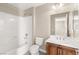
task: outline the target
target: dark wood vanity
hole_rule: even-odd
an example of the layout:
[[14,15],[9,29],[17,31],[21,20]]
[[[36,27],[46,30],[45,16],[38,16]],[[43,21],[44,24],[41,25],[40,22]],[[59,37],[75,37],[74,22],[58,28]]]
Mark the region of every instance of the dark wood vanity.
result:
[[76,49],[74,48],[69,47],[65,46],[52,43],[47,42],[46,46],[47,54],[48,55],[76,55]]

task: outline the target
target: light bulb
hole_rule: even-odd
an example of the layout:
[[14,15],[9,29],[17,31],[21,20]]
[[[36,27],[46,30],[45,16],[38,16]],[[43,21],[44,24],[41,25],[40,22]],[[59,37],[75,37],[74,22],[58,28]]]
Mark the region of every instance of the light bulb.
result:
[[59,7],[61,7],[65,4],[61,3],[60,2]]
[[56,6],[52,6],[53,9],[56,9]]

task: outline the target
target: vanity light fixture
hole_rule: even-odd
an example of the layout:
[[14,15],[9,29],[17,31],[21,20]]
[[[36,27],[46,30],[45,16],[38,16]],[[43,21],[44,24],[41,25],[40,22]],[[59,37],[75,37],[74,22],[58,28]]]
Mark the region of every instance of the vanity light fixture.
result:
[[54,5],[51,7],[54,9],[56,9],[56,6]]
[[52,10],[53,8],[55,11],[55,9],[63,7],[64,4],[62,3],[58,4],[56,4],[52,6]]
[[63,7],[63,5],[65,4],[61,3],[60,2],[59,7]]

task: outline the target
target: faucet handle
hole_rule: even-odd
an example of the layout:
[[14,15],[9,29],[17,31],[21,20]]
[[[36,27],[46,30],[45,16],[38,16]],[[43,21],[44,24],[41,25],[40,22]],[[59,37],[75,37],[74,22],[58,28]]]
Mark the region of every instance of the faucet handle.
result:
[[28,36],[27,32],[25,35],[26,36]]

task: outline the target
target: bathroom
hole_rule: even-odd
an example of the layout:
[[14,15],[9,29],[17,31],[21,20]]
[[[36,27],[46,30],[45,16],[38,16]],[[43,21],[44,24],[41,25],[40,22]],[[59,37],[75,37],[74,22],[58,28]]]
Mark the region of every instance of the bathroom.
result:
[[[51,55],[51,54],[53,55],[53,46],[51,49],[49,49],[48,44],[52,43],[54,43],[58,45],[56,46],[62,45],[66,46],[70,48],[74,48],[73,51],[76,48],[77,49],[79,47],[77,43],[79,42],[79,36],[78,38],[79,33],[78,29],[79,29],[78,25],[79,25],[78,21],[79,22],[78,18],[79,19],[78,15],[79,5],[76,3],[0,3],[0,12],[1,10],[0,15],[0,54],[3,55]],[[56,49],[60,51],[58,53],[54,52],[55,53],[54,55],[58,55],[61,54],[62,51],[60,49]],[[78,52],[77,50],[76,50],[77,52],[71,53],[69,52],[70,55],[75,53],[78,54]],[[47,53],[49,52],[48,50],[51,50],[52,52],[52,53]],[[74,43],[72,42],[76,42],[76,44]],[[63,54],[67,54],[69,53],[65,53]],[[54,44],[51,44],[52,45]]]

